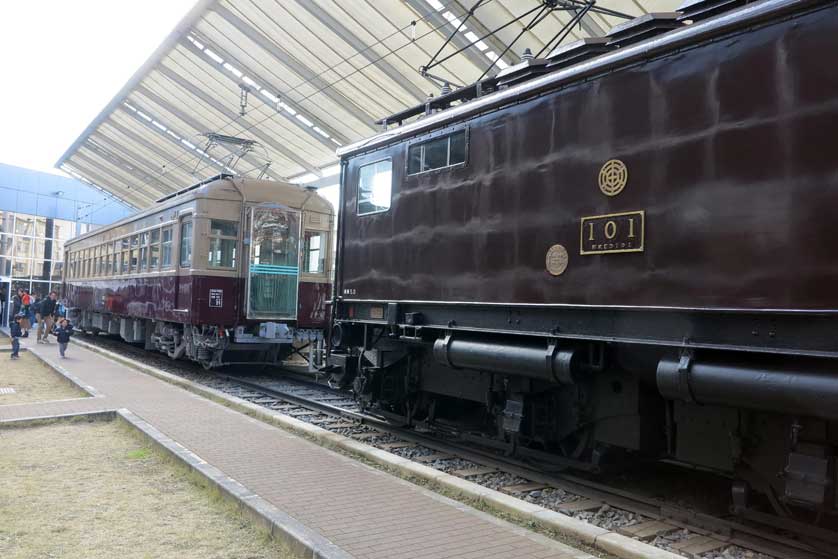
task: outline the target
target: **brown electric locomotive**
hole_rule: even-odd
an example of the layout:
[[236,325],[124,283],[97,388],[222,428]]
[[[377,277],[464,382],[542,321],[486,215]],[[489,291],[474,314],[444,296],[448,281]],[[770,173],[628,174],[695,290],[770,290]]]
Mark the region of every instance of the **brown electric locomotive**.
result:
[[322,331],[327,323],[327,303],[331,295],[331,235],[334,213],[331,204],[314,191],[291,184],[221,175],[197,184],[162,199],[145,211],[65,243],[67,269],[64,291],[72,322],[82,330],[119,334],[124,340],[179,358],[194,359],[209,368],[234,363],[276,363],[290,353],[295,345],[316,344],[323,340]]
[[811,0],[720,1],[690,0],[679,13],[648,15],[615,28],[608,36],[564,46],[545,59],[526,60],[483,82],[459,89],[387,119],[382,125],[402,124],[340,151],[343,168],[334,318],[329,359],[336,382],[350,383],[365,402],[413,421],[457,422],[524,454],[548,452],[577,468],[596,469],[630,455],[661,458],[725,473],[736,480],[736,505],[745,511],[748,487],[778,496],[773,503],[835,512],[838,423],[838,270],[833,210],[838,204],[838,67],[831,61],[838,49],[837,3]]

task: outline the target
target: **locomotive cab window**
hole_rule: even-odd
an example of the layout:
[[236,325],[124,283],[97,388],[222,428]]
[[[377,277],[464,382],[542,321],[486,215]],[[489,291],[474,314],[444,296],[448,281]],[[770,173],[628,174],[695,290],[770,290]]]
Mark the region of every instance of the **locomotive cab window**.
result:
[[236,247],[238,235],[238,224],[234,222],[213,219],[210,223],[208,266],[213,267],[234,268],[236,265]]
[[383,160],[360,167],[357,195],[357,215],[365,215],[387,211],[390,207],[392,186],[392,160]]
[[412,175],[453,166],[465,163],[466,151],[465,130],[461,130],[454,133],[410,146],[408,150],[408,166],[407,171],[408,175]]

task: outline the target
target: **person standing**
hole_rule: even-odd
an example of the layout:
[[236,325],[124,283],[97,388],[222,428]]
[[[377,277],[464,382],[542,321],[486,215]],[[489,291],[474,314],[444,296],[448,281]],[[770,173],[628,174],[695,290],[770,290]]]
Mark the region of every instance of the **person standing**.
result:
[[38,336],[38,342],[42,341],[45,343],[49,343],[48,337],[55,323],[55,316],[57,304],[57,294],[55,291],[51,291],[47,297],[41,301],[40,307],[41,323],[39,323]]
[[12,342],[12,346],[11,359],[19,359],[20,339],[22,335],[22,330],[20,324],[23,316],[19,314],[15,316],[13,321],[10,325],[10,334]]
[[29,329],[31,328],[32,318],[32,307],[31,309],[32,298],[27,290],[23,289],[21,299],[21,312],[24,316],[21,321],[21,327],[23,331],[23,338],[27,338],[29,334]]
[[42,316],[40,309],[43,300],[38,294],[32,295],[32,301],[30,305],[31,312],[34,314],[34,321],[32,324],[36,331],[36,339],[37,343],[41,343],[43,333]]
[[9,324],[11,325],[14,321],[16,316],[21,313],[22,305],[23,288],[18,288],[12,302],[12,312],[10,313],[10,317]]
[[60,355],[61,359],[66,357],[65,353],[73,332],[71,323],[64,317],[55,328],[55,333],[58,342]]
[[4,284],[3,286],[0,286],[0,323],[5,323],[6,313],[8,305],[8,292]]

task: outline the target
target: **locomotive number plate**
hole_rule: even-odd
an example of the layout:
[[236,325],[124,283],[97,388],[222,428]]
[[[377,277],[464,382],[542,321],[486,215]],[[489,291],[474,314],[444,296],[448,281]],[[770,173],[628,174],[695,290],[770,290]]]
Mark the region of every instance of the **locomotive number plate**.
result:
[[581,255],[633,252],[644,252],[645,211],[634,211],[606,215],[583,217],[581,221],[581,230],[580,251]]

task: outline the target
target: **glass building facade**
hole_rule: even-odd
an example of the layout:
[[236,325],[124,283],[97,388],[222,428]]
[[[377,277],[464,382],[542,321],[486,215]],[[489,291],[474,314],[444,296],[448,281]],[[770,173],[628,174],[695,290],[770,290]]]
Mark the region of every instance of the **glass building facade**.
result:
[[[64,242],[76,234],[76,223],[71,221],[0,210],[0,277],[10,278],[12,294],[22,287],[40,298],[53,290],[60,293],[64,270]],[[82,233],[86,232],[90,225],[81,223]]]
[[62,280],[65,274],[64,245],[67,240],[101,225],[113,222],[133,213],[134,209],[88,183],[68,177],[26,169],[0,163],[0,294],[6,293],[6,297],[0,297],[0,312],[4,326],[8,318],[12,296],[18,287],[26,289],[32,294],[42,296],[55,289],[60,295]]

